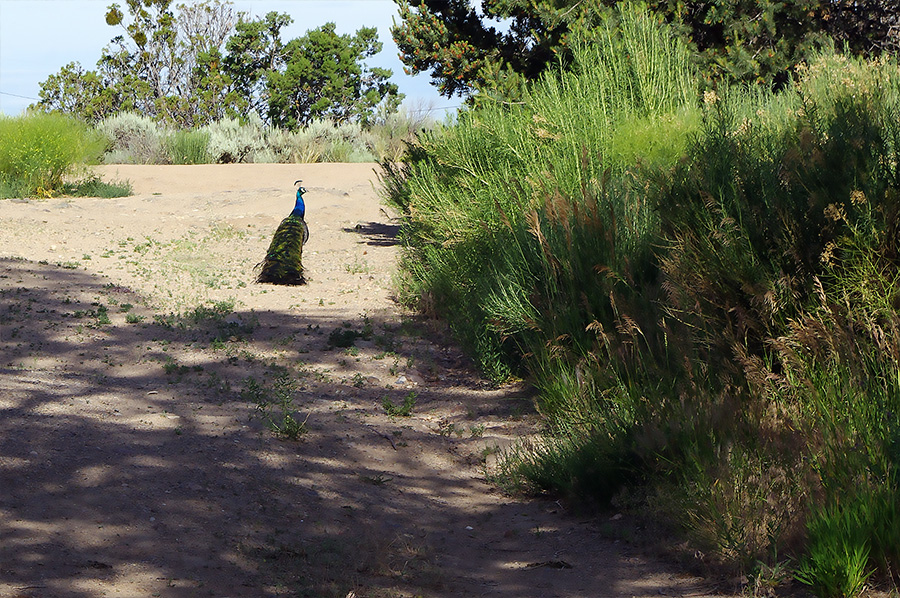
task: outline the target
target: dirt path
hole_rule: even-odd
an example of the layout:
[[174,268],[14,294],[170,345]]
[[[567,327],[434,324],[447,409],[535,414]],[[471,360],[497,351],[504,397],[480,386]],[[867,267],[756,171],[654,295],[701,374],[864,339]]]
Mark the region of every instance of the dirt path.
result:
[[[460,353],[400,311],[391,298],[397,225],[378,203],[373,165],[104,166],[104,177],[129,179],[136,193],[127,199],[0,200],[0,596],[26,597],[502,596],[506,597],[702,595],[695,581],[613,539],[629,522],[575,518],[556,503],[510,499],[486,484],[483,473],[500,449],[535,427],[532,405],[523,388],[489,389],[471,370]],[[304,179],[311,237],[303,256],[311,283],[300,289],[255,285],[252,276],[277,224],[293,207],[293,180]],[[413,404],[408,417],[387,415],[385,401],[397,408]],[[272,428],[300,432],[298,441],[277,436]]]

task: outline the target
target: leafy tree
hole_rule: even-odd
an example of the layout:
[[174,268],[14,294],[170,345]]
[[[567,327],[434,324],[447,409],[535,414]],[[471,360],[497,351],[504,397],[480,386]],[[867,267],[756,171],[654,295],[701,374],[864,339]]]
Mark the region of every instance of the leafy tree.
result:
[[268,114],[268,95],[266,89],[268,74],[284,69],[284,44],[281,39],[281,30],[293,22],[290,16],[284,13],[269,12],[264,18],[247,21],[242,19],[236,24],[236,32],[226,43],[227,56],[224,61],[224,69],[232,81],[235,90],[251,109],[261,116]]
[[[590,27],[609,16],[609,9],[619,0],[482,0],[480,14],[468,0],[397,0],[401,22],[391,29],[409,73],[429,72],[440,92],[445,96],[481,94],[503,96],[512,100],[521,90],[524,80],[533,79],[554,62],[568,63],[568,33],[578,27]],[[647,0],[648,7],[690,40],[697,52],[702,69],[711,83],[721,80],[782,84],[793,66],[805,59],[812,49],[832,43],[845,44],[855,53],[890,51],[900,49],[900,10],[892,0],[661,0]],[[509,27],[501,32],[500,22],[505,22]]]
[[49,111],[59,111],[95,121],[120,111],[137,111],[167,122],[187,127],[200,125],[224,117],[229,110],[240,109],[239,96],[233,93],[230,80],[224,70],[221,49],[239,16],[226,1],[208,0],[190,5],[178,4],[176,13],[171,9],[172,0],[127,0],[128,20],[120,4],[111,5],[106,15],[106,24],[122,28],[123,33],[115,37],[103,50],[95,71],[84,71],[79,64],[69,64],[41,84],[39,108]]
[[332,22],[286,44],[280,39],[283,28],[293,22],[289,15],[271,12],[261,19],[246,20],[244,13],[235,13],[229,1],[209,0],[172,9],[172,0],[125,0],[128,18],[119,3],[110,6],[105,18],[108,24],[123,29],[104,49],[95,71],[87,71],[73,62],[42,83],[38,107],[48,111],[59,111],[95,121],[120,111],[135,111],[180,127],[195,127],[229,116],[245,115],[253,112],[277,125],[293,127],[319,117],[368,123],[378,109],[384,114],[395,113],[402,98],[395,84],[390,83],[391,70],[365,66],[363,61],[382,50],[375,28],[362,28],[354,35],[337,35]]
[[111,87],[117,90],[125,108],[140,111],[169,122],[190,127],[223,117],[221,110],[229,83],[220,68],[221,58],[220,51],[239,18],[230,4],[215,0],[189,5],[179,4],[177,18],[171,9],[172,0],[126,0],[132,21],[125,26],[122,10],[118,4],[112,4],[106,15],[107,25],[123,27],[125,34],[114,38],[104,50],[99,63]]
[[392,73],[386,69],[366,67],[363,61],[381,51],[382,44],[377,40],[377,29],[363,27],[353,36],[336,34],[334,23],[328,23],[288,43],[284,50],[285,69],[270,72],[267,83],[269,95],[269,117],[274,124],[289,128],[294,128],[319,118],[329,118],[337,122],[348,121],[368,122],[373,117],[376,107],[383,103],[389,112],[395,112],[402,98],[396,85],[387,81]]
[[112,115],[118,110],[118,104],[114,94],[96,71],[85,71],[79,62],[71,62],[60,69],[58,73],[49,76],[41,85],[39,107],[77,116],[95,122]]
[[[483,91],[504,90],[507,95],[514,95],[525,79],[535,78],[563,50],[565,35],[573,24],[598,14],[596,5],[574,0],[483,0],[481,16],[468,0],[395,0],[398,4],[401,23],[391,29],[408,72],[412,74],[429,71],[433,82],[443,96],[468,95],[479,89]],[[500,20],[510,20],[506,33],[499,30]]]

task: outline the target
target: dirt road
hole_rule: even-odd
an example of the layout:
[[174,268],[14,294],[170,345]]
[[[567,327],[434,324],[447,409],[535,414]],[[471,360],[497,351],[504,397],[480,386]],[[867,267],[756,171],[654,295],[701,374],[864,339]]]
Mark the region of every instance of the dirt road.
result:
[[[135,195],[123,199],[0,200],[0,596],[85,598],[92,597],[448,596],[559,597],[700,595],[696,581],[645,557],[626,541],[628,521],[574,516],[555,502],[509,498],[485,481],[484,473],[501,449],[536,427],[527,388],[490,388],[474,372],[440,327],[404,314],[390,296],[397,255],[397,223],[380,205],[373,165],[103,166],[104,179],[130,179]],[[275,227],[293,206],[293,181],[303,178],[311,237],[303,253],[310,284],[295,289],[254,284],[253,266],[261,260]]]

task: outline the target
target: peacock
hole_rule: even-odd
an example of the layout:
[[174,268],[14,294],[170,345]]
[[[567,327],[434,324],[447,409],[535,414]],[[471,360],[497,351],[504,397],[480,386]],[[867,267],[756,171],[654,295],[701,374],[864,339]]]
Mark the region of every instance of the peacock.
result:
[[[279,225],[268,248],[265,259],[258,265],[260,272],[256,280],[259,283],[267,283],[281,285],[301,285],[306,284],[302,263],[302,247],[307,241],[309,237],[309,230],[305,220],[305,204],[302,195],[308,191],[303,186],[299,186],[296,193],[296,201],[294,209]],[[303,181],[299,180],[293,184],[297,185]]]

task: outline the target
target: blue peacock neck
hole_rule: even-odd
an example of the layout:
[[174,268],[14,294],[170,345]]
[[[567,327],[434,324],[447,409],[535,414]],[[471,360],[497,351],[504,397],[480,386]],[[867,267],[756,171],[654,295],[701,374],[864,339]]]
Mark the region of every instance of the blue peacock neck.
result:
[[296,201],[295,206],[293,210],[290,215],[298,217],[301,219],[305,219],[305,204],[303,199],[302,194],[305,190],[301,187],[297,192],[296,197]]

